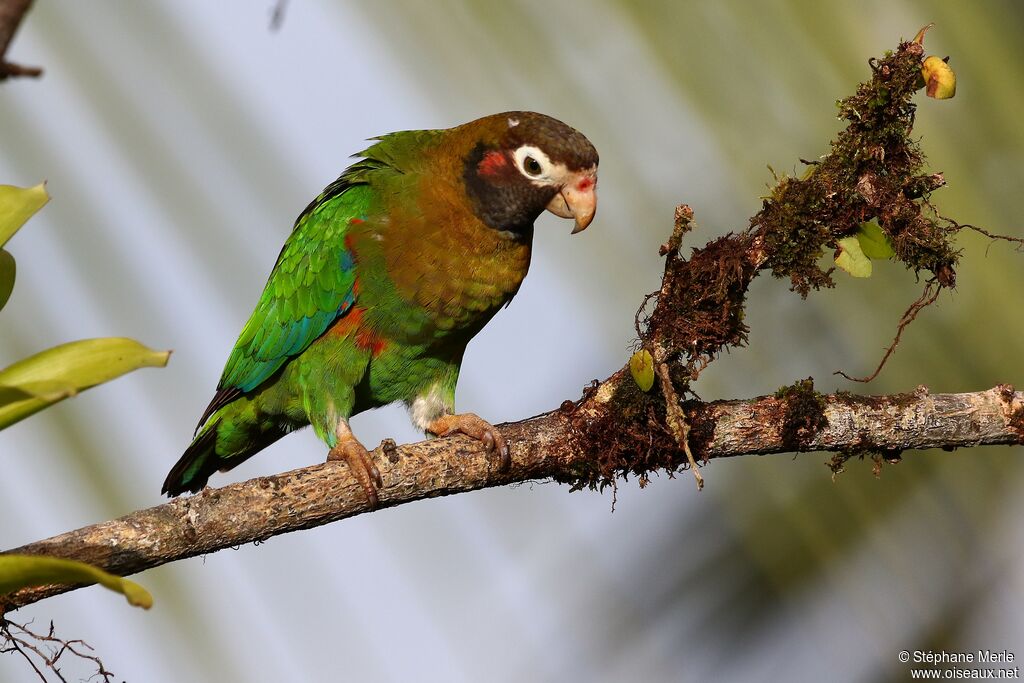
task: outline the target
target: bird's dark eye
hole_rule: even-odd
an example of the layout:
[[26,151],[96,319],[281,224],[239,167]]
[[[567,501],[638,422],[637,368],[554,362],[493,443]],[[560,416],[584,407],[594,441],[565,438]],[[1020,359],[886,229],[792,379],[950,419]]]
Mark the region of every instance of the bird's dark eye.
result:
[[534,177],[539,177],[542,173],[542,168],[540,163],[536,159],[531,156],[526,156],[523,162],[523,167],[527,175]]

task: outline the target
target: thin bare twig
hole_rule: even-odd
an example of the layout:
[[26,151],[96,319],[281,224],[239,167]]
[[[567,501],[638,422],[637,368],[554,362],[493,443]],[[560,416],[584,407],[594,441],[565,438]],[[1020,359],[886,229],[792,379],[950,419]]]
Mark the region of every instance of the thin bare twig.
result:
[[[35,632],[29,628],[31,623],[19,624],[0,617],[0,653],[15,652],[21,655],[29,664],[42,681],[47,681],[44,669],[50,671],[58,680],[66,683],[66,679],[58,666],[65,654],[70,654],[95,666],[96,671],[89,677],[89,681],[100,676],[105,683],[111,683],[115,675],[107,669],[88,643],[80,639],[64,640],[56,635],[54,624],[50,621],[48,633]],[[38,666],[31,655],[35,655],[42,665],[42,669]]]
[[993,233],[976,225],[968,224],[957,224],[959,228],[964,228],[972,230],[987,237],[993,241],[1003,241],[1015,243],[1017,252],[1024,249],[1024,238],[1020,238]]
[[669,365],[664,361],[665,352],[662,348],[658,346],[654,359],[654,364],[659,380],[666,406],[666,420],[677,442],[682,446],[691,471],[695,479],[698,491],[702,490],[704,486],[704,480],[693,454],[689,443],[690,433],[690,427],[685,414],[680,405],[679,397],[672,384]]
[[11,42],[23,19],[32,5],[32,0],[0,0],[0,81],[13,77],[25,76],[30,77],[39,77],[44,71],[38,67],[28,67],[6,61],[6,54]]
[[917,316],[920,311],[936,301],[942,289],[936,281],[929,281],[920,297],[911,304],[901,317],[895,337],[883,356],[873,373],[865,377],[852,377],[843,371],[836,371],[832,374],[842,375],[846,380],[864,383],[869,382],[876,378],[900,342],[903,331]]

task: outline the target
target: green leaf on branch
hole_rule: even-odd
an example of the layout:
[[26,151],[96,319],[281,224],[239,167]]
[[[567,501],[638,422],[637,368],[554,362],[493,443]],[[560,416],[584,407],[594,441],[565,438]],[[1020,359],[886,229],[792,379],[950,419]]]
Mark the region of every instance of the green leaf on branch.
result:
[[53,557],[25,555],[0,555],[0,596],[12,593],[25,587],[58,584],[90,584],[97,583],[109,589],[123,594],[131,605],[149,609],[153,603],[152,597],[147,590],[135,582],[113,575],[86,563]]
[[14,257],[7,251],[0,247],[0,310],[2,310],[8,301],[14,286],[16,271],[16,263]]
[[164,367],[168,361],[170,351],[155,351],[133,340],[125,338],[99,338],[72,342],[55,347],[26,358],[0,371],[0,430],[63,399],[141,367]]
[[45,187],[45,182],[33,187],[23,188],[7,185],[0,185],[0,247],[2,247],[25,222],[49,200]]
[[857,235],[842,238],[838,242],[839,252],[835,259],[836,266],[847,272],[854,277],[865,278],[870,277],[872,273],[872,265],[870,259],[865,255]]
[[631,374],[633,378],[642,391],[647,392],[652,388],[655,376],[654,372],[652,355],[645,349],[641,349],[632,355],[629,361],[629,366]]
[[895,256],[895,252],[887,236],[877,223],[872,222],[860,223],[860,228],[857,234],[857,238],[864,255],[871,259],[889,259]]

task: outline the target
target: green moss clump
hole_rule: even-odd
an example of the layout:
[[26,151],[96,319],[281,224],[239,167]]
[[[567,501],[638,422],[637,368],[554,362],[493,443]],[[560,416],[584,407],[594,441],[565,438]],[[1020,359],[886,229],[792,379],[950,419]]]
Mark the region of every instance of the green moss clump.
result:
[[802,178],[783,177],[765,200],[761,211],[751,219],[751,228],[764,237],[769,266],[774,276],[790,278],[792,288],[804,297],[813,289],[833,286],[832,269],[823,270],[818,262],[827,251],[836,249],[838,240],[856,233],[861,223],[875,218],[895,249],[897,258],[915,273],[925,269],[938,277],[943,286],[953,286],[959,253],[952,245],[952,238],[959,226],[936,216],[927,202],[928,195],[944,183],[940,175],[923,173],[925,159],[912,136],[916,107],[911,100],[919,88],[923,49],[919,43],[902,43],[897,51],[870,63],[873,73],[871,80],[861,84],[854,95],[839,102],[839,117],[849,123],[831,144],[831,151]]
[[583,415],[571,410],[563,410],[562,414],[569,421],[570,431],[577,446],[589,450],[588,457],[579,461],[556,480],[570,484],[573,491],[585,488],[602,491],[609,486],[614,486],[617,477],[627,478],[632,473],[644,486],[654,470],[665,470],[671,476],[686,462],[684,453],[667,426],[665,404],[658,389],[645,393],[629,378],[617,383],[615,391],[608,403],[603,405],[598,415]]
[[828,421],[825,415],[826,401],[825,397],[814,389],[813,378],[809,378],[781,388],[775,393],[775,397],[786,404],[781,436],[783,445],[789,450],[796,451],[805,450],[821,430],[828,426]]

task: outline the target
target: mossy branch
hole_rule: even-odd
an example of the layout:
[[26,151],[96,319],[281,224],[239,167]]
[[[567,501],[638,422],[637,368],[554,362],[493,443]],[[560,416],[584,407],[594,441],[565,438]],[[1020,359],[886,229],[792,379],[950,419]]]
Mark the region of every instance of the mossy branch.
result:
[[[841,454],[879,452],[889,459],[908,449],[1023,443],[1024,439],[1024,394],[1006,385],[978,393],[932,395],[922,388],[913,394],[873,397],[844,394],[808,397],[804,382],[793,393],[739,401],[689,402],[683,406],[693,433],[701,436],[692,441],[698,457],[705,459],[799,451],[831,451]],[[321,525],[371,511],[362,487],[343,464],[331,462],[214,489],[11,550],[21,554],[47,554],[88,562],[114,574],[127,575],[171,562]],[[594,465],[588,449],[579,443],[577,425],[613,410],[619,387],[634,383],[628,372],[618,372],[581,402],[520,422],[499,426],[512,446],[512,467],[501,473],[479,443],[462,436],[421,442],[374,453],[385,485],[379,491],[381,509],[422,499],[533,480],[572,480]],[[76,588],[64,585],[23,590],[0,600],[0,613]],[[686,460],[678,455],[671,463],[680,467]],[[793,425],[813,425],[808,430]]]

